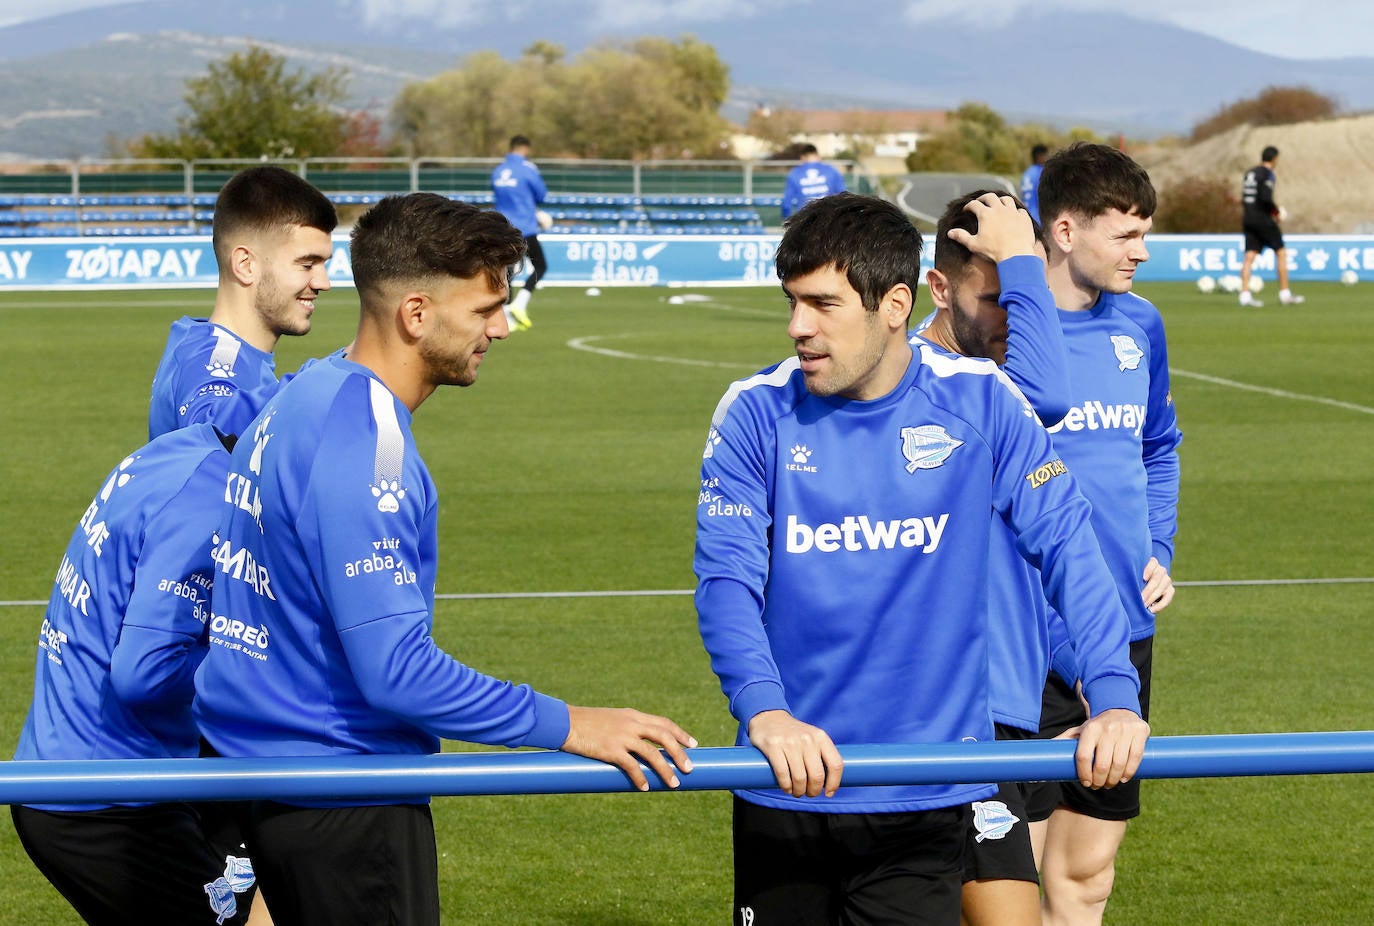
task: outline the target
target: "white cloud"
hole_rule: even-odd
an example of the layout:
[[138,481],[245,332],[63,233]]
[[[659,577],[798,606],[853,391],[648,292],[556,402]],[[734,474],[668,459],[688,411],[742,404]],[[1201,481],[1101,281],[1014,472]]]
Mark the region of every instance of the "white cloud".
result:
[[1296,58],[1324,58],[1374,54],[1367,37],[1374,31],[1374,5],[1364,0],[1306,0],[1299,5],[1291,0],[1213,0],[1204,4],[1193,0],[1156,0],[1148,5],[1124,6],[1117,0],[1003,0],[997,3],[974,3],[967,0],[909,0],[903,14],[912,22],[923,23],[949,18],[989,26],[1005,25],[1023,11],[1075,10],[1120,13],[1143,19],[1166,22],[1264,53]]
[[530,18],[533,4],[527,0],[420,0],[363,0],[360,4],[364,22],[370,25],[405,20],[420,20],[441,27],[452,27],[503,19],[514,21]]
[[120,0],[49,0],[42,5],[41,10],[37,9],[33,0],[0,0],[0,27],[95,7],[112,5]]
[[[1087,10],[1123,13],[1144,19],[1167,22],[1259,51],[1292,58],[1324,58],[1374,55],[1368,36],[1374,34],[1374,5],[1365,0],[1258,0],[1159,0],[1130,7],[1114,0],[907,0],[900,13],[912,22],[921,23],[954,17],[963,21],[992,26],[1006,23],[1022,11]],[[479,22],[508,22],[536,39],[541,4],[557,2],[583,7],[593,28],[620,30],[690,31],[692,24],[769,15],[797,16],[797,8],[830,0],[353,0],[369,25],[399,20],[450,27]],[[0,27],[117,3],[121,0],[0,0]],[[872,28],[871,23],[856,20],[856,28]]]
[[595,26],[614,29],[637,28],[649,26],[679,28],[697,23],[750,18],[772,11],[797,7],[803,0],[697,0],[591,0],[591,18]]

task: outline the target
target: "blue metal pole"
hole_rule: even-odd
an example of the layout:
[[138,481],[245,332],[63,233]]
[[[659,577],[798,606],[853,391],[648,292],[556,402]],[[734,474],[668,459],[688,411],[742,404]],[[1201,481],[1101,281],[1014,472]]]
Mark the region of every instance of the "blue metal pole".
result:
[[[0,762],[0,803],[91,803],[185,800],[277,799],[281,800],[358,799],[398,800],[417,796],[620,792],[633,790],[622,771],[599,762],[558,752],[486,752],[409,756],[347,756],[252,759],[243,758]],[[1157,737],[1150,739],[1137,778],[1223,777],[1374,772],[1374,731]],[[931,745],[859,745],[842,747],[845,787],[956,782],[1052,780],[1074,779],[1074,741],[1053,740]],[[772,788],[774,778],[765,759],[750,746],[690,749],[695,771],[681,777],[681,791]],[[667,790],[651,773],[647,773],[653,790]]]

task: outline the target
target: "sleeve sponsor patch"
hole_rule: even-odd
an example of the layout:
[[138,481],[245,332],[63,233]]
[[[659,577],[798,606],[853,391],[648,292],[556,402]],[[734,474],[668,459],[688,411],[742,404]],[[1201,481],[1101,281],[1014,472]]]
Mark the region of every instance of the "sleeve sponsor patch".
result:
[[1055,459],[1039,467],[1025,477],[1033,490],[1042,486],[1054,477],[1066,474],[1069,471],[1061,459]]

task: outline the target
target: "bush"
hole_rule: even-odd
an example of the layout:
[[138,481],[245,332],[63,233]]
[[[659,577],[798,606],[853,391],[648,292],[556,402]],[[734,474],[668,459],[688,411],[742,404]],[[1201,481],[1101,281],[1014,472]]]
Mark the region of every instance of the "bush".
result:
[[1237,126],[1246,125],[1260,126],[1290,124],[1328,117],[1336,112],[1337,106],[1332,98],[1306,87],[1296,86],[1269,86],[1256,96],[1226,105],[1213,115],[1194,126],[1189,140],[1196,142],[1221,134]]
[[1240,227],[1240,203],[1232,184],[1222,179],[1188,176],[1174,182],[1159,191],[1159,202],[1154,217],[1153,231],[1161,233],[1201,233],[1234,232]]

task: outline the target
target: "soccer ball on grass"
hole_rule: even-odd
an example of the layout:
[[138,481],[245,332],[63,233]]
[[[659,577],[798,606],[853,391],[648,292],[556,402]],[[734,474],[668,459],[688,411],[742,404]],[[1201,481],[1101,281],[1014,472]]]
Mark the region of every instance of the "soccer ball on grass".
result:
[[1198,278],[1196,282],[1197,289],[1202,293],[1207,294],[1214,292],[1217,287],[1217,281],[1209,275],[1203,275]]
[[1359,277],[1355,270],[1351,269],[1345,269],[1340,276],[1340,282],[1347,286],[1353,286],[1359,282]]

